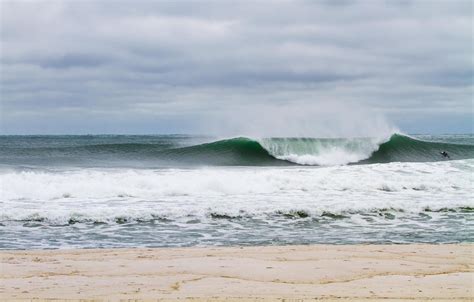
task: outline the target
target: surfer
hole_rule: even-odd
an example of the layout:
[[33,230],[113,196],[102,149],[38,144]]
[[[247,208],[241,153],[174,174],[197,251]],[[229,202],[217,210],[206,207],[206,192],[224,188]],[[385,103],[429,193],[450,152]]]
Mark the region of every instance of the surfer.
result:
[[450,158],[449,154],[445,151],[440,152],[440,154],[445,158],[450,159]]

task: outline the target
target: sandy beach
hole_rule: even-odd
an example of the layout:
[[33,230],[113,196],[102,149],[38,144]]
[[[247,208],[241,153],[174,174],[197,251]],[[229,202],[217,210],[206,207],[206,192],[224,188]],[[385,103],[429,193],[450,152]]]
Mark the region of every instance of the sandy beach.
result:
[[474,299],[473,278],[474,246],[470,244],[444,245],[334,245],[192,248],[126,249],[54,250],[2,251],[0,292],[2,300],[55,299],[108,299],[221,300],[232,301],[293,299],[350,300],[397,300],[470,300]]

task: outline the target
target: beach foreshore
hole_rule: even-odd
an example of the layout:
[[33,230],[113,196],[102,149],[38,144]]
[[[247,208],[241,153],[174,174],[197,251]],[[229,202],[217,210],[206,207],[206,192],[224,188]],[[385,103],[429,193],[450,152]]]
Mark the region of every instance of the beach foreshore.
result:
[[216,301],[269,301],[283,299],[295,301],[316,299],[326,301],[348,300],[353,301],[370,301],[433,300],[437,301],[474,300],[474,244],[435,245],[411,244],[407,245],[318,245],[294,246],[220,247],[110,249],[36,250],[1,251],[0,300],[24,300],[67,299],[116,300],[120,299]]

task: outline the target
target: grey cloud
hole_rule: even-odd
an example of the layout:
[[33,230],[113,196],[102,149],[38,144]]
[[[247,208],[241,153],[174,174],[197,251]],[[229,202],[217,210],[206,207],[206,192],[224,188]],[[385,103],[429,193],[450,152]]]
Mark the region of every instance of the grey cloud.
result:
[[65,68],[82,68],[99,67],[107,63],[108,59],[105,57],[98,56],[93,54],[92,55],[82,54],[66,54],[61,56],[52,58],[39,63],[40,66],[46,68],[56,68],[60,69]]
[[[129,126],[139,130],[142,120],[156,120],[161,126],[169,124],[168,132],[184,132],[217,115],[255,107],[259,110],[281,106],[331,107],[331,103],[355,104],[361,108],[373,108],[393,119],[395,124],[404,123],[414,130],[416,123],[400,118],[408,113],[416,120],[426,110],[439,113],[446,112],[446,119],[454,120],[461,116],[472,115],[472,1],[244,1],[223,3],[215,1],[169,2],[137,1],[131,6],[129,2],[105,1],[49,1],[2,1],[1,37],[1,87],[3,132],[15,132],[19,125],[11,121],[22,116],[30,117],[22,128],[38,129],[42,118],[64,115],[101,118],[112,126],[119,116],[127,117]],[[58,120],[57,129],[68,129],[67,118]],[[80,132],[80,120],[69,125],[72,132]],[[117,123],[114,132],[124,131],[123,124]],[[459,131],[449,122],[452,131]],[[167,123],[158,122],[162,117]]]

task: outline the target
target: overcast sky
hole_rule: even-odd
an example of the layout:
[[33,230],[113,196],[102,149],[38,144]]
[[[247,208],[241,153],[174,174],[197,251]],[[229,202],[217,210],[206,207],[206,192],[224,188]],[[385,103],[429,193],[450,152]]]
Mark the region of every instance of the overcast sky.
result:
[[389,125],[408,133],[472,133],[473,112],[473,1],[357,1],[318,1],[115,1],[1,1],[1,130],[2,134],[89,133],[152,133],[255,132],[259,129],[273,129],[261,135],[291,135],[311,128],[311,135],[325,135],[334,130],[339,134],[356,129],[379,129]]

